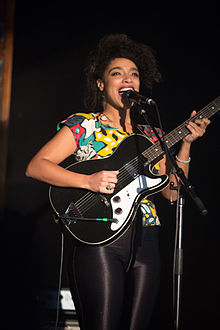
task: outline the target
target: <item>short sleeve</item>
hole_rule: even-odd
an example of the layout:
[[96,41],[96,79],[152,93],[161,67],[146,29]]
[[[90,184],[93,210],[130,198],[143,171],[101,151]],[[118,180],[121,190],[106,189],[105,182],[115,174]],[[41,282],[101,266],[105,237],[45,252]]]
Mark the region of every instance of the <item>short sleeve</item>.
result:
[[77,150],[79,147],[79,143],[81,136],[85,133],[85,129],[82,126],[82,122],[83,122],[85,118],[83,115],[79,114],[74,114],[64,120],[59,123],[58,122],[57,128],[59,131],[62,127],[67,126],[72,132],[74,137],[77,144]]

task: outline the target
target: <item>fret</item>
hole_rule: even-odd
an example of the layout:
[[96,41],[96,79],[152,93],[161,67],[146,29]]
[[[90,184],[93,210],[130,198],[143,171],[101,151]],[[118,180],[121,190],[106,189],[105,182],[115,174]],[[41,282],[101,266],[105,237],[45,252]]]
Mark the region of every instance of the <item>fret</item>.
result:
[[[199,111],[198,111],[194,117],[190,118],[180,125],[175,129],[169,133],[165,135],[164,140],[169,148],[170,148],[181,140],[190,133],[186,126],[189,121],[194,121],[197,119],[208,118],[215,114],[216,112],[220,111],[220,96],[213,101]],[[159,157],[163,155],[164,153],[159,141],[157,141],[157,142],[144,151],[143,154],[148,160],[147,164],[149,164]]]
[[160,145],[159,141],[157,142],[151,146],[146,150],[143,152],[144,158],[145,156],[148,160],[148,164],[150,163],[157,158],[161,156],[164,152],[162,149],[161,145]]

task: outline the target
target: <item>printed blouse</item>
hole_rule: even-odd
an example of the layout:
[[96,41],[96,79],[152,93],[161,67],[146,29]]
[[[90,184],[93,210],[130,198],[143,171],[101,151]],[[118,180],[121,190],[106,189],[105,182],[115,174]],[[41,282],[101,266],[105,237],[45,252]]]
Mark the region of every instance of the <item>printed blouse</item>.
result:
[[[112,127],[107,123],[107,119],[105,115],[101,113],[76,113],[66,119],[58,124],[58,130],[64,126],[69,127],[73,134],[77,145],[77,149],[75,152],[75,157],[77,161],[82,161],[90,159],[99,159],[105,157],[110,156],[125,137],[134,134],[125,132],[117,128]],[[160,225],[159,219],[156,210],[154,203],[149,199],[143,199],[140,204],[140,206],[142,217],[142,222],[143,226],[151,226]],[[150,126],[146,125],[142,127],[144,134],[154,143],[158,140]],[[156,164],[153,170],[155,175],[159,173],[159,164]],[[157,128],[157,133],[161,136],[161,131]]]

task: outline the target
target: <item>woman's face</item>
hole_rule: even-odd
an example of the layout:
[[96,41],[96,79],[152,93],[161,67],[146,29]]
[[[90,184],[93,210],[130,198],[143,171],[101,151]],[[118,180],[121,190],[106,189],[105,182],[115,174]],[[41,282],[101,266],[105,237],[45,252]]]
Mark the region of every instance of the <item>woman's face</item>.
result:
[[125,109],[125,104],[122,98],[123,93],[122,92],[130,89],[134,90],[139,91],[140,83],[139,72],[136,64],[132,61],[126,58],[116,58],[111,61],[105,70],[103,80],[99,79],[97,81],[98,88],[104,93],[105,99],[105,108],[109,106],[118,109]]

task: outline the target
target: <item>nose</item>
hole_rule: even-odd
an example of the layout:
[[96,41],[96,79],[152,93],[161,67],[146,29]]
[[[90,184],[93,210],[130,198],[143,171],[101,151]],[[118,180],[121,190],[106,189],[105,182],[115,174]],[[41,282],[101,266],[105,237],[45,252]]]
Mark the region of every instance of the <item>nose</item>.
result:
[[127,83],[131,83],[133,81],[132,77],[129,73],[125,73],[123,78],[123,82]]

